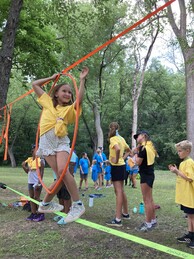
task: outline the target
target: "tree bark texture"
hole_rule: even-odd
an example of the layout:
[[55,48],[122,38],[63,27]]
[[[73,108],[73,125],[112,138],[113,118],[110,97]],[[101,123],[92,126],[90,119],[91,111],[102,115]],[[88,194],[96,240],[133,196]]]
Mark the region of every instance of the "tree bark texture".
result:
[[18,27],[19,19],[20,12],[23,4],[23,0],[12,0],[8,17],[5,28],[3,34],[2,43],[2,47],[0,51],[0,108],[2,108],[6,103],[7,95],[9,84],[10,75],[12,66],[12,62],[14,50],[14,46],[17,28]]
[[101,121],[100,117],[101,119],[100,113],[98,109],[97,104],[94,103],[93,106],[94,117],[95,121],[95,125],[97,137],[97,147],[103,147],[103,132],[101,126]]
[[[194,115],[193,117],[194,111],[194,37],[190,43],[187,38],[187,16],[185,0],[178,0],[179,4],[180,12],[180,17],[179,25],[176,24],[174,14],[173,14],[171,6],[168,7],[168,16],[169,22],[175,35],[176,35],[178,41],[184,58],[185,68],[186,93],[186,109],[187,115],[186,113],[187,121],[186,123],[187,127],[187,139],[193,143],[194,145],[194,136],[193,132],[194,126]],[[192,7],[190,11],[194,12],[194,0],[191,0],[190,3]],[[194,160],[194,149],[193,148],[191,152],[191,156]],[[167,0],[164,1],[167,2]]]

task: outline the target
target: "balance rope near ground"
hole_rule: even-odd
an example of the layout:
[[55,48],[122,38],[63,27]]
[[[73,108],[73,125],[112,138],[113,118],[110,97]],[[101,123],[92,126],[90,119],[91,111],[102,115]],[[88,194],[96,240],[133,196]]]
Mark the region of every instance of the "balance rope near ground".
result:
[[[180,258],[189,259],[193,259],[194,255],[172,248],[153,242],[133,235],[107,227],[87,220],[81,219],[77,219],[76,222],[80,224],[109,234],[128,240],[147,247],[154,249],[158,251],[172,255]],[[39,205],[39,202],[20,192],[11,188],[10,186],[4,185],[6,188],[12,191],[21,196],[22,196],[38,205]],[[54,214],[61,216],[66,216],[66,214],[62,212],[55,212]]]

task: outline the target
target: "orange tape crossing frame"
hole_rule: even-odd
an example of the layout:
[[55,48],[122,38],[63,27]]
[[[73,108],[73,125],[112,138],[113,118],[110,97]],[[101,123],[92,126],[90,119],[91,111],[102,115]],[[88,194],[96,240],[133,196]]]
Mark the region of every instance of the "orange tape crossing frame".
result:
[[[75,81],[70,75],[66,74],[67,72],[76,66],[95,54],[110,44],[114,42],[119,38],[123,36],[133,29],[135,28],[162,10],[177,0],[169,0],[168,2],[163,5],[147,15],[143,18],[114,37],[103,44],[92,51],[63,70],[62,70],[61,74],[65,75],[65,74],[70,77],[74,84],[74,87],[76,91],[76,100],[78,97],[78,91],[77,86]],[[46,189],[48,193],[53,193],[57,188],[62,181],[64,175],[67,169],[73,150],[75,144],[78,127],[78,119],[79,115],[78,111],[79,107],[76,106],[77,111],[75,127],[74,134],[71,151],[66,165],[61,176],[52,190],[49,190],[41,180],[42,186]],[[30,94],[34,91],[32,88],[31,90],[24,94],[8,105],[10,105]],[[39,125],[38,128],[36,138],[36,148],[37,150],[38,143],[38,139]],[[40,179],[40,172],[38,172],[39,177]],[[0,109],[1,110],[5,107],[1,108]],[[78,102],[75,103],[78,104]]]

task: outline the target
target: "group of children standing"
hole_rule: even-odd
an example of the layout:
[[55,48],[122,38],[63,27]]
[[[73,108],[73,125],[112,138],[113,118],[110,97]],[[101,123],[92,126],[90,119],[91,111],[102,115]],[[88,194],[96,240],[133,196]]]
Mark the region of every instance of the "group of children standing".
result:
[[[110,176],[114,187],[116,198],[116,209],[115,218],[106,225],[120,227],[122,224],[121,219],[129,219],[128,206],[127,198],[123,188],[126,177],[126,169],[125,160],[132,152],[134,159],[134,165],[139,167],[141,190],[145,207],[145,222],[137,229],[141,231],[148,231],[154,229],[157,224],[155,212],[155,208],[152,194],[152,190],[155,177],[154,172],[154,163],[157,153],[153,145],[147,132],[142,131],[134,135],[138,145],[135,150],[131,150],[125,140],[118,134],[119,126],[117,122],[112,122],[109,127],[109,162],[104,163],[102,156],[102,150],[98,149],[92,160],[92,178],[96,188],[101,188],[103,180],[103,172],[105,169],[105,178],[109,186]],[[55,81],[59,74],[54,74],[53,76],[34,81],[33,86],[34,90],[38,97],[39,102],[43,108],[40,124],[40,135],[39,148],[36,155],[44,158],[56,174],[57,179],[60,177],[67,162],[70,150],[70,141],[67,135],[67,125],[75,122],[77,107],[80,107],[83,99],[85,79],[89,71],[85,66],[80,75],[79,102],[77,106],[78,100],[74,101],[71,87],[65,83],[54,86],[52,97],[48,96],[42,89],[42,85],[51,80]],[[176,196],[176,202],[180,204],[182,209],[188,216],[188,233],[176,240],[187,243],[190,248],[194,248],[194,161],[189,156],[192,145],[189,141],[182,141],[176,145],[177,151],[179,156],[183,161],[178,168],[174,165],[169,165],[169,170],[177,175]],[[85,212],[85,208],[79,197],[79,193],[73,176],[68,169],[65,175],[63,181],[70,195],[72,203],[68,213],[63,219],[64,224],[71,222],[79,218]],[[64,206],[51,201],[62,186],[62,182],[53,194],[47,193],[38,208],[33,208],[32,214],[28,220],[39,221],[36,219],[45,214],[63,210]],[[29,185],[28,185],[30,197],[39,199],[41,188],[37,179],[33,182],[31,182],[33,171],[35,167],[32,161],[28,160],[23,163],[23,168],[29,175]],[[80,186],[85,179],[86,165],[89,166],[89,162],[86,153],[84,153],[80,163],[81,177]],[[136,187],[135,177],[131,177],[133,187]],[[55,181],[50,187],[51,189],[56,185]],[[86,189],[89,187],[86,180]],[[26,162],[30,165],[26,168]],[[38,165],[41,167],[41,160]],[[81,114],[81,106],[79,113]]]

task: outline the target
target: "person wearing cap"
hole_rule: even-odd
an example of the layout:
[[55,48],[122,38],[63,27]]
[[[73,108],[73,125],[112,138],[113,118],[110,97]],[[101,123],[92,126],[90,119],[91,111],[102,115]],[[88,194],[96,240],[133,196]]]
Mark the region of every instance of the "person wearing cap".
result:
[[156,150],[151,140],[150,139],[149,133],[146,131],[141,131],[134,135],[134,139],[136,140],[138,145],[136,149],[134,150],[133,151],[136,157],[136,163],[139,167],[140,180],[141,190],[145,207],[145,222],[137,229],[140,231],[146,232],[154,228],[157,224],[155,212],[155,205],[153,200],[152,191],[154,181],[155,177],[154,172],[154,166],[155,158],[157,154]]
[[108,135],[110,144],[109,147],[109,159],[111,166],[111,177],[115,192],[116,198],[116,213],[115,217],[112,221],[105,223],[109,226],[120,227],[122,226],[121,218],[124,219],[130,219],[130,217],[128,211],[128,204],[126,195],[124,191],[125,169],[126,168],[125,164],[125,160],[131,151],[131,150],[123,137],[120,136],[118,132],[119,128],[119,124],[116,122],[112,122],[109,126],[109,133]]

